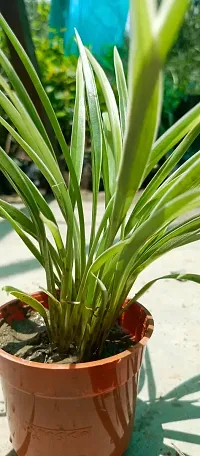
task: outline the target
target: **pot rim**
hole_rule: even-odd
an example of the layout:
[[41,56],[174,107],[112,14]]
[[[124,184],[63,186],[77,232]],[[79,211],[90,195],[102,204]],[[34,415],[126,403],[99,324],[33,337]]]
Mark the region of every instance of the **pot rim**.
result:
[[[8,353],[2,349],[0,349],[0,358],[2,357],[8,361],[22,365],[30,368],[30,367],[39,369],[56,370],[76,370],[101,366],[113,363],[119,363],[123,359],[129,356],[136,350],[141,346],[145,347],[148,341],[151,337],[154,330],[154,321],[152,315],[141,303],[135,302],[141,309],[143,309],[146,315],[147,325],[144,336],[142,337],[140,341],[131,348],[124,351],[116,355],[111,356],[100,360],[80,363],[68,364],[55,364],[40,363],[38,362],[25,360],[14,355]],[[0,310],[7,306],[7,305],[15,303],[19,301],[18,299],[14,299],[0,306]],[[32,293],[33,296],[39,293]]]

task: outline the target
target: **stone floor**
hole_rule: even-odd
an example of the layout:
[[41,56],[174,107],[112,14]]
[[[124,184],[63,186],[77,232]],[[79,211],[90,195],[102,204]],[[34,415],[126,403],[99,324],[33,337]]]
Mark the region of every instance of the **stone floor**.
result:
[[[200,456],[200,341],[199,337],[200,321],[200,286],[192,283],[179,283],[175,281],[166,280],[157,283],[154,287],[141,298],[141,302],[152,312],[155,322],[155,333],[150,341],[146,353],[140,378],[140,384],[136,415],[135,428],[131,444],[125,456],[174,456],[182,453],[186,456]],[[33,259],[26,248],[7,222],[0,220],[0,287],[7,284],[22,288],[29,292],[38,289],[40,285],[44,285],[44,275],[36,260]],[[147,280],[173,271],[200,273],[200,241],[172,252],[158,260],[139,277],[135,287],[136,292]],[[0,456],[14,456],[8,437],[8,431],[3,400],[0,392]],[[91,218],[91,194],[84,193],[84,204],[88,234]],[[54,201],[49,204],[59,219],[61,231],[65,232],[65,225]],[[99,218],[103,211],[103,197],[101,194],[99,206]],[[5,293],[0,292],[0,305],[8,299]]]

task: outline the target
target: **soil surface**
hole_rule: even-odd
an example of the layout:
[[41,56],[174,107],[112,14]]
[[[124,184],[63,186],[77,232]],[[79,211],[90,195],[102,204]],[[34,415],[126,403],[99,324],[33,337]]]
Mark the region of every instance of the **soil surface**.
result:
[[[35,312],[25,306],[25,318],[12,321],[8,324],[4,318],[0,318],[0,348],[8,353],[26,360],[43,363],[53,363],[68,364],[79,362],[79,357],[77,353],[76,347],[72,344],[69,349],[68,353],[60,355],[56,347],[49,344],[47,332],[42,318]],[[105,343],[104,349],[101,358],[104,358],[112,356],[132,347],[134,343],[129,334],[120,326],[116,324],[111,330],[108,338]]]

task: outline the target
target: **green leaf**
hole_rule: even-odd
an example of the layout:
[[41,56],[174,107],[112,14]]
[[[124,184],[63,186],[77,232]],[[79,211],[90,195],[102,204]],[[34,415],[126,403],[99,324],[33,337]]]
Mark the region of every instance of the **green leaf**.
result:
[[123,136],[125,132],[126,122],[127,111],[128,99],[128,94],[125,76],[122,62],[116,47],[114,49],[114,61],[116,78],[118,94],[119,98],[119,105],[120,115],[121,129]]
[[148,239],[160,229],[169,225],[171,221],[175,219],[184,213],[198,207],[200,196],[198,190],[191,190],[171,200],[159,205],[154,211],[152,211],[150,216],[144,223],[140,225],[137,229],[130,237],[127,242],[126,247],[126,254],[124,251],[124,259],[128,260],[144,243]]
[[155,249],[155,253],[154,258],[157,257],[158,257],[171,250],[175,248],[183,246],[199,240],[200,238],[200,232],[198,231],[194,231],[196,232],[186,233],[180,236],[173,237],[165,243],[163,241],[163,246],[162,246],[156,251]]
[[144,180],[151,171],[161,158],[165,156],[167,152],[171,150],[187,133],[199,123],[200,117],[200,103],[199,103],[188,112],[180,119],[170,128],[155,142],[151,152],[149,161],[144,176]]
[[84,154],[85,148],[85,95],[84,82],[82,70],[82,66],[80,60],[78,62],[76,77],[76,97],[75,102],[73,123],[72,132],[71,143],[71,147],[70,151],[76,174],[78,183],[80,184],[81,177],[82,173]]
[[160,208],[167,202],[178,196],[187,192],[188,191],[200,186],[200,151],[195,155],[196,161],[188,166],[185,172],[180,174],[176,179],[171,178],[173,179],[168,183],[171,184],[168,189],[160,199],[157,203],[151,213],[153,213]]
[[124,308],[122,313],[124,312],[135,302],[158,281],[160,280],[173,279],[180,281],[190,281],[200,284],[200,275],[196,274],[182,274],[176,273],[178,274],[170,274],[162,276],[152,280],[143,286],[135,295]]
[[136,260],[137,254],[142,245],[143,247],[146,241],[150,242],[151,237],[154,237],[157,232],[163,228],[168,226],[172,220],[173,220],[184,213],[198,207],[200,199],[199,190],[193,190],[181,195],[165,204],[160,205],[160,207],[153,211],[148,219],[137,228],[126,242],[120,255],[118,267],[115,273],[115,278],[113,287],[114,291],[113,300],[113,308],[120,302],[120,295],[125,285],[130,273],[133,268],[134,262]]
[[[178,146],[172,153],[161,167],[145,190],[145,197],[143,193],[141,200],[143,201],[149,199],[154,193],[154,192],[164,180],[174,169],[177,164],[183,156],[200,133],[200,117],[199,122],[186,136]],[[173,174],[172,177],[173,179]]]
[[[44,268],[44,263],[39,251],[36,249],[35,245],[31,243],[30,239],[26,237],[24,231],[31,235],[34,239],[38,240],[37,237],[37,231],[32,221],[22,212],[15,207],[8,203],[0,199],[0,216],[8,220],[13,226],[15,230],[32,253],[41,264]],[[63,267],[59,260],[59,259],[54,248],[48,240],[48,246],[51,254],[52,260],[56,268],[59,278],[60,276],[60,270],[59,266]],[[59,287],[59,281],[55,275],[55,281]],[[39,192],[39,196],[41,196],[41,201],[43,197]],[[37,189],[35,186],[34,188],[36,191]],[[37,190],[36,195],[37,197]]]
[[98,257],[91,265],[90,267],[86,269],[79,291],[77,300],[81,299],[82,295],[86,288],[87,284],[90,274],[99,271],[102,266],[108,261],[112,259],[115,255],[120,253],[124,247],[125,243],[125,241],[121,241],[106,250],[100,255]]
[[30,189],[34,199],[38,206],[40,212],[42,212],[42,214],[54,223],[56,223],[56,221],[53,213],[50,207],[43,196],[37,188],[24,172],[22,171],[23,178],[26,184],[27,185],[28,185]]
[[76,37],[81,59],[85,81],[87,96],[89,112],[89,119],[91,131],[92,147],[92,168],[93,190],[93,198],[92,219],[92,223],[90,241],[90,249],[93,242],[95,234],[96,228],[97,205],[99,188],[101,171],[102,159],[102,134],[100,114],[100,110],[96,86],[94,78],[86,53],[85,49],[76,30]]
[[165,236],[161,237],[157,240],[150,242],[146,249],[142,248],[139,250],[131,272],[126,283],[124,290],[124,299],[128,294],[134,283],[137,277],[146,267],[166,253],[174,249],[200,240],[200,231],[195,231],[186,233],[179,236],[172,236],[165,240]]
[[[37,165],[52,186],[56,185],[56,180],[55,180],[53,175],[50,171],[47,163],[47,167],[43,160],[27,142],[16,132],[12,126],[1,117],[0,118],[0,122],[10,133],[23,148],[26,151],[30,157]],[[17,117],[17,110],[14,108],[11,115],[10,110],[10,109],[7,109],[6,111],[11,119],[11,120],[15,119],[15,125],[18,126]],[[22,121],[19,116],[18,118],[21,125],[22,125]],[[19,126],[19,130],[21,130],[21,134],[23,135],[23,131]],[[1,93],[0,96],[0,102],[2,106],[4,104],[2,103],[1,102]],[[28,139],[25,134],[25,138],[28,142],[30,140]],[[11,110],[12,110],[11,103],[10,106]]]
[[[64,180],[60,170],[57,163],[51,153],[49,149],[33,122],[28,113],[23,106],[21,102],[18,98],[14,92],[12,95],[12,100],[15,102],[16,109],[12,104],[2,92],[0,92],[0,103],[3,108],[6,112],[14,125],[15,125],[22,137],[29,146],[35,151],[34,153],[35,159],[38,157],[41,163],[45,164],[44,168],[47,167],[55,179],[55,183],[59,182],[60,184],[62,181],[64,186]],[[1,117],[1,123],[8,129],[15,138],[14,132],[9,125]]]
[[[130,232],[133,227],[135,223],[135,219],[136,215],[141,218],[140,211],[144,205],[149,204],[149,209],[151,210],[154,203],[149,201],[152,197],[154,201],[161,198],[161,187],[157,196],[156,191],[162,183],[174,168],[196,138],[200,132],[200,123],[198,123],[187,135],[160,168],[159,170],[149,183],[142,194],[135,206],[128,220],[125,232],[126,236]],[[170,180],[177,176],[177,174],[173,174],[170,176]],[[164,192],[167,190],[166,183],[164,183],[163,189],[165,188]],[[189,161],[185,167],[185,168],[189,168]],[[195,159],[196,162],[196,156]]]
[[89,51],[87,48],[86,52],[90,62],[95,72],[101,87],[104,96],[109,118],[111,128],[112,136],[116,166],[116,170],[118,171],[121,160],[122,152],[122,142],[120,125],[119,116],[118,110],[114,94],[111,86],[105,73],[99,64]]
[[55,243],[59,252],[61,253],[61,256],[63,256],[64,251],[64,247],[62,239],[58,226],[50,220],[46,218],[43,214],[40,214],[40,216],[45,225],[48,227],[55,241]]
[[[92,325],[92,318],[94,317],[95,321],[97,318],[97,325],[100,326],[101,324],[102,317],[106,308],[108,301],[108,292],[103,282],[96,276],[92,273],[91,272],[92,277],[95,279],[94,286],[96,282],[96,284],[98,284],[100,291],[101,299],[101,303],[99,304],[98,300],[92,300],[92,306],[94,307],[86,307],[87,310],[90,310],[90,316],[87,312],[86,317],[86,318],[84,322],[84,326],[82,328],[83,335],[84,333],[87,325],[89,322],[91,327]],[[93,292],[94,294],[94,289]],[[89,301],[90,303],[90,298]],[[95,323],[96,325],[96,320]],[[98,332],[97,328],[96,329]]]
[[196,216],[198,217],[193,217],[184,222],[171,227],[166,233],[154,241],[147,250],[145,249],[144,253],[147,258],[154,252],[160,254],[162,248],[162,252],[170,250],[173,246],[177,247],[183,245],[187,242],[191,242],[197,240],[200,230],[200,216]]
[[[82,251],[85,251],[85,236],[83,219],[83,213],[82,204],[79,186],[77,180],[76,175],[70,153],[60,126],[52,106],[35,69],[26,53],[18,40],[5,20],[0,13],[0,24],[2,28],[12,44],[18,55],[20,59],[24,65],[30,77],[42,103],[53,128],[65,158],[70,174],[71,178],[73,182],[74,192],[74,197],[77,202],[81,232],[81,239]],[[69,216],[68,220],[73,219],[73,217]]]
[[111,197],[110,188],[109,168],[107,149],[107,145],[104,131],[103,133],[102,152],[102,175],[104,188],[105,194],[105,206],[107,206]]
[[92,273],[91,274],[93,275],[97,282],[100,288],[102,294],[103,302],[103,309],[105,309],[106,303],[107,305],[108,297],[108,292],[103,282],[96,276]]
[[104,174],[104,181],[107,181],[107,186],[109,189],[109,194],[111,197],[114,193],[116,185],[116,166],[114,157],[113,152],[113,144],[112,140],[111,127],[109,119],[108,113],[104,112],[102,116],[103,118],[103,127],[104,147],[105,151],[104,149],[105,157],[103,154],[103,167],[105,166],[105,162],[107,162],[107,168]]
[[96,272],[108,261],[115,255],[120,253],[123,249],[127,241],[121,241],[115,244],[111,247],[106,250],[95,260],[90,268],[90,272]]
[[159,54],[164,61],[173,44],[177,36],[177,32],[182,24],[184,17],[190,2],[190,0],[163,0],[159,9],[157,16],[156,25],[157,43],[159,50]]
[[199,230],[195,230],[197,231],[186,232],[182,234],[178,235],[178,232],[173,234],[173,233],[169,236],[164,236],[157,240],[157,242],[150,244],[149,248],[145,249],[141,252],[139,251],[132,271],[131,276],[135,277],[149,265],[158,258],[159,258],[164,254],[172,250],[172,249],[180,247],[196,241],[200,240],[200,234]]
[[[69,272],[72,268],[72,249],[73,229],[74,219],[72,206],[68,191],[61,173],[56,163],[48,150],[47,146],[43,143],[42,153],[37,154],[18,134],[3,118],[0,118],[0,122],[9,130],[12,135],[34,161],[42,172],[51,186],[54,193],[60,206],[62,212],[68,225],[68,233],[67,256],[69,264]],[[24,130],[24,126],[20,118],[17,123],[18,114],[16,110],[7,99],[3,95],[2,99],[2,103],[4,103],[7,110],[12,116],[13,122],[19,124],[19,128],[23,136]],[[37,134],[37,130],[35,130],[35,139],[39,143],[40,139]],[[30,128],[33,133],[33,126],[31,123]],[[30,120],[26,114],[24,113],[26,119]],[[7,171],[9,174],[9,167]]]
[[143,126],[137,123],[143,120],[139,118],[138,113],[139,106],[135,106],[131,123],[135,126],[130,128],[129,136],[125,145],[124,153],[121,167],[118,182],[110,228],[111,238],[112,240],[117,232],[119,227],[127,212],[140,185],[144,170],[149,156],[150,150],[154,136],[155,129],[157,124],[157,113],[159,97],[159,87],[157,86],[145,117],[143,122]]
[[61,305],[60,301],[47,290],[44,288],[40,286],[40,288],[47,296],[51,298],[52,302],[53,300],[56,305],[58,309],[58,311],[61,311]]
[[30,213],[36,229],[37,234],[37,238],[39,242],[41,253],[44,263],[48,286],[50,291],[54,293],[55,289],[53,277],[53,269],[49,253],[47,241],[45,234],[44,226],[39,214],[39,210],[35,200],[34,199],[34,195],[31,191],[31,182],[28,178],[24,178],[25,174],[21,170],[8,155],[7,155],[0,146],[1,170],[6,176],[8,175],[14,187],[22,198]]
[[49,147],[53,151],[52,147],[45,129],[42,122],[32,101],[16,72],[11,64],[1,49],[0,51],[0,64],[4,70],[7,76],[9,81],[12,85],[26,109],[38,129]]
[[0,13],[0,24],[2,28],[12,44],[18,55],[20,59],[24,65],[34,85],[42,103],[44,107],[49,118],[53,128],[60,143],[64,147],[65,151],[67,147],[59,124],[48,97],[42,85],[37,73],[28,56],[24,50],[22,46],[14,34],[2,15]]
[[143,2],[131,1],[131,47],[129,57],[129,97],[130,103],[128,113],[128,119],[127,128],[125,136],[123,156],[119,174],[118,182],[113,209],[108,239],[108,246],[112,242],[126,214],[141,183],[149,158],[152,145],[157,127],[158,119],[158,114],[160,111],[160,92],[161,78],[159,78],[162,65],[154,45],[154,38],[152,28],[150,21],[150,13],[147,0]]
[[161,206],[164,202],[171,199],[173,195],[178,195],[185,191],[189,190],[193,188],[198,187],[199,183],[199,177],[198,172],[199,166],[200,152],[197,152],[184,163],[172,174],[166,179],[163,183],[154,193],[153,198],[149,203],[144,205],[140,212],[136,213],[136,215],[132,213],[130,220],[130,225],[127,224],[127,229],[126,233],[134,225],[135,221],[138,221],[140,225],[140,220],[144,221],[143,220],[144,214],[146,220],[151,212],[155,210],[159,205]]
[[200,229],[200,215],[198,215],[190,218],[183,222],[175,224],[172,225],[168,231],[165,236],[166,238],[171,236],[171,235],[175,236],[180,235],[185,233],[189,233],[194,231],[198,229]]
[[16,288],[11,286],[5,286],[2,290],[12,295],[21,301],[25,303],[31,307],[40,314],[42,318],[43,318],[46,325],[47,329],[50,335],[50,331],[49,324],[47,314],[45,309],[41,303],[31,296]]

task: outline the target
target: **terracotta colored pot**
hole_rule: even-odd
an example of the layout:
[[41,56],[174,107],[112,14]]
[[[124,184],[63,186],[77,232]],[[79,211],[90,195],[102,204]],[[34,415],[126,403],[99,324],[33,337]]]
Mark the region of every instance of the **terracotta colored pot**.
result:
[[[122,456],[129,444],[132,435],[137,392],[138,377],[141,365],[144,348],[153,331],[153,320],[147,309],[135,302],[123,316],[121,323],[136,339],[138,343],[132,348],[120,354],[103,360],[87,363],[67,365],[49,365],[26,361],[18,358],[0,350],[0,371],[7,410],[7,414],[13,447],[19,456]],[[24,318],[23,304],[16,301],[12,301],[1,308],[1,315],[10,323],[15,319]],[[42,292],[36,295],[46,305],[46,297]]]

